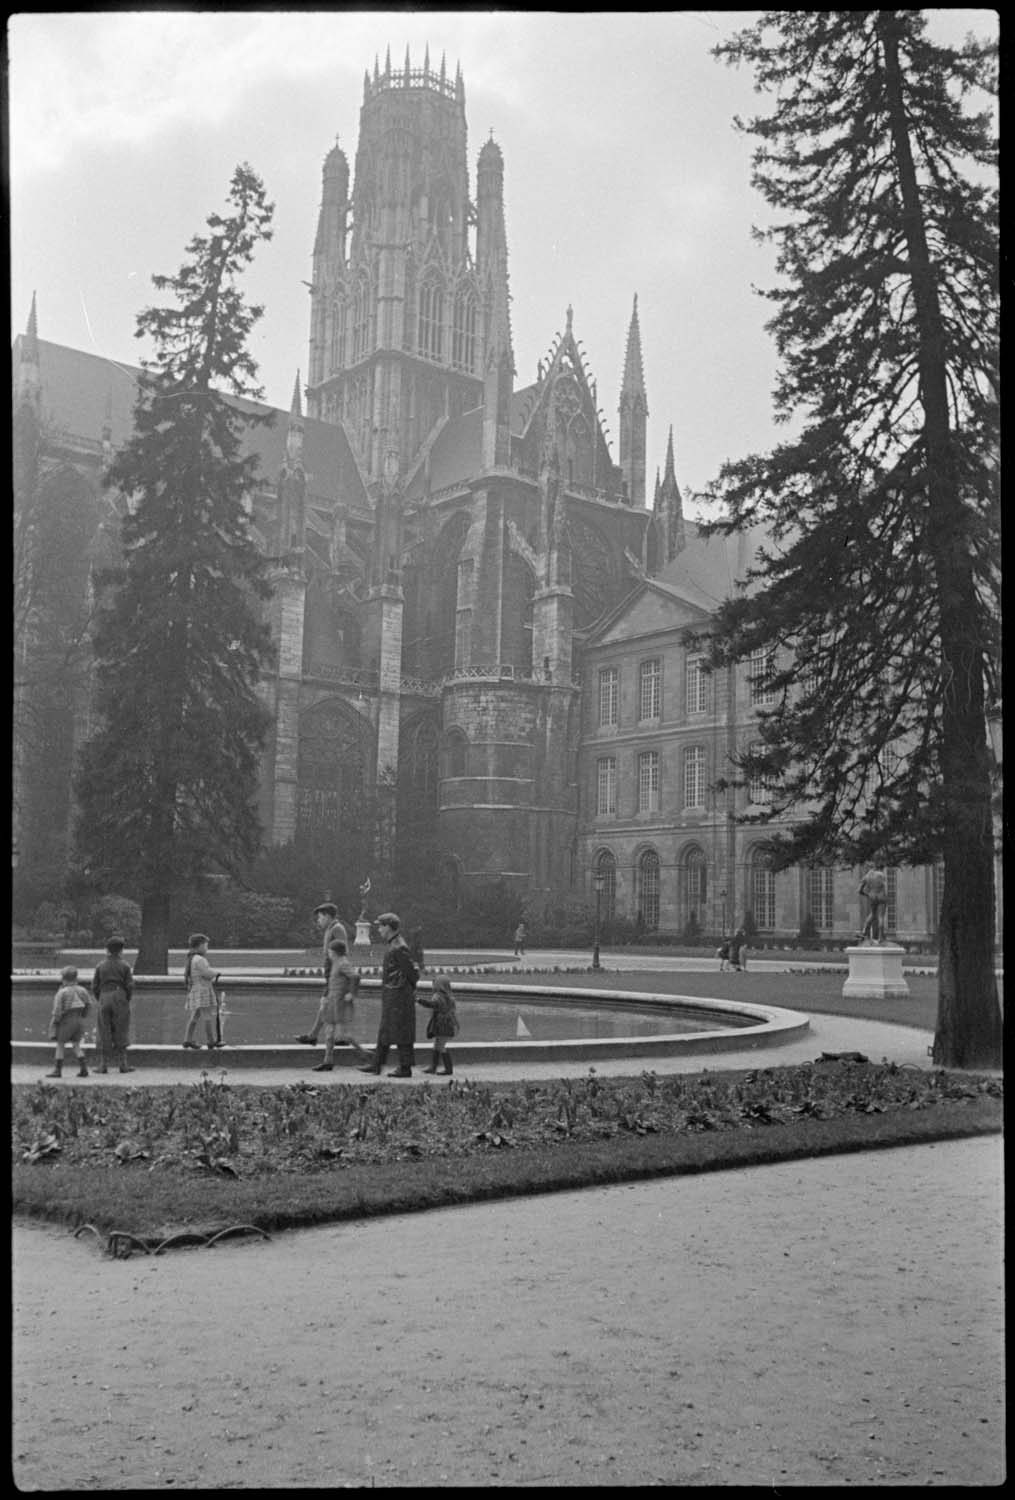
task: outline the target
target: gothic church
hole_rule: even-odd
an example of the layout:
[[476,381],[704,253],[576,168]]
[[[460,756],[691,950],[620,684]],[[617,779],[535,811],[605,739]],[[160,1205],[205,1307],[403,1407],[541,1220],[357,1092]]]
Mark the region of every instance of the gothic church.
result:
[[[282,844],[318,829],[338,833],[342,804],[360,791],[393,784],[432,825],[451,884],[504,878],[532,899],[587,899],[593,869],[605,874],[608,910],[674,931],[692,921],[714,931],[763,898],[766,928],[793,931],[813,902],[806,876],[774,885],[759,841],[733,829],[731,794],[720,804],[707,790],[753,705],[730,681],[704,682],[683,641],[747,567],[747,542],[705,541],[683,516],[670,439],[665,473],[646,507],[646,398],[636,297],[624,357],[616,462],[605,439],[594,377],[581,353],[570,311],[531,384],[517,386],[511,334],[503,155],[492,137],[480,150],[470,193],[463,75],[432,68],[428,52],[422,67],[377,67],[365,76],[354,172],[338,144],[326,155],[313,260],[306,386],[297,378],[290,411],[248,435],[260,458],[261,483],[249,500],[253,530],[271,564],[277,660],[261,686],[274,723],[263,766],[259,806],[267,841]],[[34,301],[27,330],[14,345],[15,459],[23,478],[32,466],[81,531],[80,571],[70,583],[86,599],[90,570],[109,558],[118,518],[102,488],[102,469],[130,430],[135,371],[39,338]],[[43,769],[15,747],[16,834],[27,856],[35,840],[67,838],[72,756],[89,729],[87,689],[73,706],[73,734]],[[855,902],[821,887],[822,926],[856,926]],[[924,929],[931,890],[920,887],[908,915]]]

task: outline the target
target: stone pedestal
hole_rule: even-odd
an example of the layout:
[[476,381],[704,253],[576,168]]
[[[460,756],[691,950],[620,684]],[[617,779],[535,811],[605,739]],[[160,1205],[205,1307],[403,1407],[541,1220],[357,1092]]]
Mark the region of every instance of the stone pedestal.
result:
[[357,919],[354,946],[371,946],[371,924],[369,920],[363,919]]
[[896,944],[881,944],[873,943],[846,948],[849,961],[849,974],[842,991],[844,997],[877,999],[891,997],[906,996],[910,993],[901,968],[905,950]]

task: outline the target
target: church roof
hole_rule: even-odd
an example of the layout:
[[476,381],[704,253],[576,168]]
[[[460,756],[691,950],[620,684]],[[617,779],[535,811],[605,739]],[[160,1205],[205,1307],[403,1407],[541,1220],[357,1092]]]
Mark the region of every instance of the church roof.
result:
[[685,546],[658,572],[655,581],[672,589],[675,593],[709,611],[715,610],[722,601],[730,597],[745,577],[767,535],[765,528],[758,526],[728,537],[720,535],[705,536],[694,522],[685,521]]
[[[139,369],[96,355],[41,339],[37,340],[44,416],[67,438],[98,446],[107,424],[114,449],[120,447],[131,435]],[[331,500],[340,497],[353,506],[367,508],[367,500],[359,471],[342,428],[307,417],[304,422],[303,457],[311,493]],[[230,397],[232,403],[243,410],[275,412],[275,422],[248,429],[243,440],[245,451],[258,453],[261,478],[273,484],[284,462],[289,413],[257,402]]]
[[[429,455],[429,492],[433,494],[476,477],[482,472],[483,406],[478,406],[447,421],[434,439]],[[536,386],[529,386],[513,393],[511,401],[511,433],[516,436],[522,433],[524,417]],[[424,492],[424,464],[419,464],[407,489],[407,499],[418,499]]]
[[[630,634],[650,634],[685,626],[696,616],[712,614],[722,602],[734,593],[767,537],[764,527],[756,527],[732,537],[702,535],[697,524],[687,521],[685,546],[658,574],[641,579],[617,605],[597,623],[586,644],[592,646],[625,640]],[[652,599],[652,607],[646,611],[645,599]]]

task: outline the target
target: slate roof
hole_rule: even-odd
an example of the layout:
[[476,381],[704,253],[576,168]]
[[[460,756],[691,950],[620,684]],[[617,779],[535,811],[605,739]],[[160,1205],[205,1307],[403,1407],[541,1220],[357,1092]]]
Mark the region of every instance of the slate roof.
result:
[[[38,339],[39,364],[45,414],[70,438],[98,444],[108,417],[114,449],[122,445],[131,434],[133,408],[136,400],[138,369],[97,355]],[[323,499],[328,506],[339,497],[355,509],[369,509],[359,470],[342,428],[307,417],[304,421],[304,461],[311,496]],[[275,422],[247,430],[244,439],[245,451],[258,453],[262,479],[273,485],[282,466],[289,412],[239,398],[229,398],[238,408],[260,412],[274,412]],[[15,345],[15,361],[20,351],[20,339]]]
[[737,583],[742,581],[768,536],[764,527],[754,527],[738,535],[704,537],[695,522],[687,521],[685,525],[686,545],[660,571],[654,581],[670,586],[681,596],[709,611],[713,611],[725,599],[731,596]]

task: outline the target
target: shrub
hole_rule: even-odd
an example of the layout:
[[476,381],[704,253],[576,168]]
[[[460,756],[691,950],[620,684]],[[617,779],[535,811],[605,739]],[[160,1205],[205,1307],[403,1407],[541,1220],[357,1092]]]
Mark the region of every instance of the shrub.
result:
[[141,908],[137,903],[125,897],[112,895],[103,898],[93,905],[88,913],[92,939],[104,945],[110,935],[116,933],[122,936],[127,946],[135,946],[140,939],[141,927]]
[[29,937],[36,940],[54,936],[63,936],[74,916],[73,910],[50,901],[43,901],[35,910],[29,924]]

